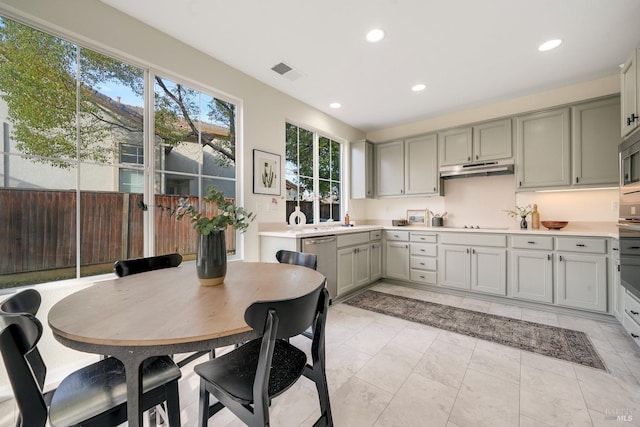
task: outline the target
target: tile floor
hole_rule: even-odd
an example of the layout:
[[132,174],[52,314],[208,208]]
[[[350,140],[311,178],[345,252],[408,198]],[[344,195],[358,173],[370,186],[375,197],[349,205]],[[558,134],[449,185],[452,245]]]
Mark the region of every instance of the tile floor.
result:
[[[583,331],[588,333],[610,371],[608,373],[531,353],[340,304],[332,305],[329,313],[326,338],[328,379],[334,422],[337,427],[440,426],[452,427],[507,426],[533,427],[554,426],[640,426],[640,350],[625,334],[621,325],[513,306],[380,283],[373,288],[380,291]],[[270,413],[273,426],[311,426],[319,414],[316,392],[312,382],[302,379],[290,390],[274,400]],[[187,367],[180,385],[183,426],[197,426],[198,377]],[[239,420],[225,410],[210,419],[209,426],[243,426]],[[0,403],[0,427],[13,426],[14,409],[11,402]],[[293,341],[307,347],[308,340],[301,337]]]

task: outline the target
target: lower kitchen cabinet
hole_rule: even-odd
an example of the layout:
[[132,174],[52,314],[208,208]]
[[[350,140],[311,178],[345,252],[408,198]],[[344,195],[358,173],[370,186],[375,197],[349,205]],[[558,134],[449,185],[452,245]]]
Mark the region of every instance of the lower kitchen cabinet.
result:
[[370,232],[361,232],[359,233],[337,235],[337,292],[339,296],[347,293],[361,286],[367,285],[370,281]]
[[506,235],[466,235],[462,233],[444,233],[440,235],[440,244],[438,248],[438,283],[443,286],[458,288],[499,295],[506,295]]
[[375,241],[370,243],[370,281],[374,282],[378,280],[382,277],[382,245],[381,241]]
[[556,304],[565,306],[602,312],[607,312],[607,256],[602,256],[567,253],[557,253],[557,263],[557,295]]
[[511,263],[511,284],[510,282],[512,296],[516,298],[547,303],[553,303],[553,258],[551,252],[515,250],[510,251]]
[[384,278],[403,280],[410,280],[410,267],[409,232],[407,231],[393,230],[384,230]]

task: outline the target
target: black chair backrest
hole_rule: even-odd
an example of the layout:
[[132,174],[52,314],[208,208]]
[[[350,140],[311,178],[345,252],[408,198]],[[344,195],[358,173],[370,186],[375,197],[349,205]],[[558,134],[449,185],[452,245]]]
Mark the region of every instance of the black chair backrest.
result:
[[0,312],[0,350],[22,420],[22,426],[44,426],[47,419],[47,407],[41,389],[32,373],[30,364],[25,357],[30,351],[34,350],[42,334],[42,325],[34,316],[28,313],[15,313]]
[[124,260],[119,260],[114,263],[114,271],[117,276],[121,277],[159,269],[175,267],[179,266],[182,261],[182,256],[178,253],[143,258],[139,258]]
[[320,296],[324,288],[324,283],[321,287],[306,295],[297,298],[277,301],[259,301],[250,305],[245,312],[245,322],[255,330],[263,334],[265,330],[267,317],[270,311],[275,311],[278,318],[278,324],[275,338],[289,338],[300,334],[306,330],[315,321]]
[[0,311],[11,313],[28,313],[34,316],[36,315],[41,304],[41,295],[34,289],[28,289],[15,294],[1,303],[0,306]]
[[[0,313],[14,314],[27,313],[35,317],[41,304],[41,295],[36,289],[27,289],[11,296],[0,304]],[[47,369],[45,364],[37,348],[35,346],[26,356],[28,361],[31,366],[32,371],[41,389],[44,387],[45,380]]]
[[307,267],[316,270],[317,268],[317,255],[315,254],[285,250],[279,250],[276,254],[276,258],[279,263],[284,263],[298,265]]

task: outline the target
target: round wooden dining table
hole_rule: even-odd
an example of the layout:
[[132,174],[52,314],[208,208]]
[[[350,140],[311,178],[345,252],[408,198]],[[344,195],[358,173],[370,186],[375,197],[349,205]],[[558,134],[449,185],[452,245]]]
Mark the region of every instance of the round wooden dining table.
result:
[[187,262],[178,267],[158,270],[95,283],[90,287],[68,296],[55,304],[49,312],[48,321],[56,339],[65,346],[84,352],[112,355],[124,363],[127,383],[127,396],[128,426],[135,427],[142,425],[141,401],[141,364],[148,357],[208,350],[252,339],[258,335],[244,322],[244,312],[253,302],[295,298],[305,295],[325,285],[325,277],[316,271],[305,267],[286,264],[268,263],[229,262],[224,284],[205,288],[199,284],[194,263]]

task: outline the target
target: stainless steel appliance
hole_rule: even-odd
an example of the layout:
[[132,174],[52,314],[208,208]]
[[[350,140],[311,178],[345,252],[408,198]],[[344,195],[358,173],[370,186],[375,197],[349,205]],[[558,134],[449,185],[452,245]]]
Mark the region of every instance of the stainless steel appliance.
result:
[[618,228],[619,232],[621,284],[631,293],[640,299],[640,131],[634,136],[620,144],[619,150],[620,156],[620,203]]
[[327,288],[332,299],[336,297],[337,293],[337,240],[335,235],[328,236],[302,238],[302,252],[312,253],[317,255],[317,270],[327,278]]
[[632,220],[636,219],[640,220],[640,131],[633,137],[619,145],[620,165],[620,218],[624,220]]

